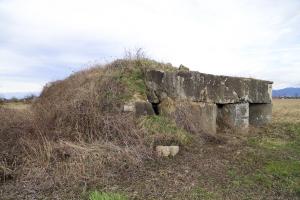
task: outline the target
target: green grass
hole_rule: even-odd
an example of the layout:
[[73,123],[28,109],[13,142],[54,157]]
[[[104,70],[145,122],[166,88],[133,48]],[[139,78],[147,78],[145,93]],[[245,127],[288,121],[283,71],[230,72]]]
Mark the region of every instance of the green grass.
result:
[[179,69],[171,65],[173,64],[169,63],[161,63],[154,60],[148,59],[142,59],[144,60],[139,60],[137,63],[138,67],[139,66],[145,67],[149,69],[160,70],[170,72],[174,72],[179,71]]
[[115,81],[121,83],[121,85],[125,87],[126,88],[126,92],[122,93],[122,94],[119,98],[124,101],[129,101],[135,98],[146,100],[147,96],[146,95],[146,86],[144,80],[144,78],[141,66],[137,66],[137,63],[133,62],[134,63],[130,63],[130,65],[126,67],[122,70],[117,70],[113,76],[114,80]]
[[[227,172],[232,179],[231,187],[255,188],[259,186],[267,190],[271,189],[277,191],[278,193],[293,194],[299,197],[300,193],[300,124],[283,123],[281,124],[277,124],[270,129],[265,131],[270,133],[269,134],[249,139],[248,143],[251,148],[251,152],[246,155],[239,169],[232,169]],[[251,164],[255,170],[249,173],[243,173],[242,169]]]
[[199,200],[211,200],[216,199],[216,195],[215,194],[204,189],[200,187],[198,187],[192,191],[188,197],[190,198],[188,199]]
[[132,94],[134,94],[136,93],[142,96],[145,96],[146,94],[146,86],[144,82],[144,79],[143,74],[140,68],[139,67],[136,67],[132,68],[121,77],[121,81],[126,84],[127,87]]
[[128,101],[133,99],[134,98],[145,100],[147,99],[146,90],[146,86],[144,80],[144,70],[148,70],[152,69],[157,70],[161,70],[171,72],[179,71],[179,69],[175,67],[174,67],[170,64],[160,63],[150,59],[140,59],[136,60],[132,60],[127,62],[123,62],[125,67],[121,70],[117,70],[113,75],[115,79],[115,81],[119,81],[124,85],[127,90],[126,94],[123,94],[120,98],[123,100]]
[[133,61],[126,67],[124,71],[123,71],[117,76],[121,82],[125,85],[128,90],[128,94],[126,94],[126,98],[129,100],[135,95],[144,100],[146,100],[146,86],[144,80],[144,76],[143,71],[146,69],[151,69],[167,71],[179,71],[178,68],[173,67],[171,64],[160,63],[153,60],[147,59],[140,59],[142,60],[137,60]]
[[89,196],[89,200],[128,200],[128,198],[120,194],[116,193],[108,193],[102,192],[95,191],[91,192]]
[[146,116],[140,119],[140,125],[147,130],[150,134],[150,135],[158,137],[160,141],[170,143],[165,145],[186,144],[188,143],[190,138],[188,133],[183,129],[177,126],[175,122],[168,118],[164,116],[152,115],[154,116]]

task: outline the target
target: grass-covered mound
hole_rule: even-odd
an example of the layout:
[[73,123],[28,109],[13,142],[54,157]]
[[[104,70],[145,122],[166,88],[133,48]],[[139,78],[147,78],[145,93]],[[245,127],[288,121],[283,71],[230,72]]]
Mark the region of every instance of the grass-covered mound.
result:
[[[145,59],[125,59],[121,60],[117,60],[107,65],[94,67],[74,74],[64,80],[51,83],[46,86],[38,99],[33,106],[34,112],[36,113],[38,125],[46,134],[49,138],[58,139],[66,139],[76,141],[95,142],[93,141],[113,142],[119,145],[145,145],[152,148],[149,144],[160,141],[151,141],[151,135],[160,134],[164,134],[165,142],[168,142],[168,136],[173,143],[182,144],[187,141],[184,139],[185,132],[173,122],[165,119],[163,122],[169,130],[162,131],[158,130],[154,134],[151,126],[156,127],[160,125],[163,120],[142,120],[137,118],[131,113],[123,112],[123,106],[127,103],[139,100],[147,100],[146,89],[144,81],[144,75],[145,71],[151,68],[171,69],[176,70],[172,66]],[[147,137],[148,144],[143,144]],[[143,121],[143,123],[138,122]]]
[[[25,188],[45,194],[45,191],[52,193],[56,188],[63,188],[68,192],[76,191],[74,195],[91,188],[112,185],[119,180],[135,175],[138,170],[146,161],[156,159],[154,149],[156,144],[179,145],[184,145],[188,143],[189,137],[187,132],[173,121],[163,116],[152,116],[136,117],[134,113],[122,111],[125,103],[141,100],[147,100],[144,78],[145,71],[152,68],[167,70],[177,70],[169,64],[165,64],[146,59],[120,59],[106,65],[98,65],[76,73],[65,79],[47,84],[40,95],[32,105],[30,111],[10,117],[13,121],[0,126],[1,137],[8,135],[6,130],[16,123],[15,137],[14,142],[17,149],[15,153],[19,155],[7,164],[1,164],[1,181],[8,177],[5,173],[10,172],[10,178],[24,184]],[[23,123],[30,127],[29,130]],[[14,171],[17,167],[19,171]],[[28,120],[24,121],[21,117]],[[20,163],[18,167],[16,163]]]

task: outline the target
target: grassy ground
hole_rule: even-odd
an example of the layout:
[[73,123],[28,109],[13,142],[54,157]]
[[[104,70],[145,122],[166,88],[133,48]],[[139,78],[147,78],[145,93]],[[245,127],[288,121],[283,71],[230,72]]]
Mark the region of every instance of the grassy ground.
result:
[[298,99],[276,99],[272,102],[274,102],[273,111],[273,122],[277,123],[281,123],[285,122],[290,123],[300,123],[300,100]]
[[5,108],[20,110],[23,110],[30,109],[30,104],[21,102],[13,102],[9,103],[5,103],[2,105],[1,106]]
[[136,177],[132,177],[120,184],[125,185],[116,191],[122,191],[128,194],[132,199],[300,199],[300,100],[274,100],[273,115],[274,118],[272,124],[258,129],[252,129],[247,133],[232,133],[220,134],[223,138],[225,142],[221,144],[209,143],[202,143],[197,141],[197,137],[194,137],[194,144],[184,149],[180,153],[177,157],[170,159],[166,159],[148,163],[143,173]]
[[[274,100],[273,118],[273,123],[266,127],[259,129],[251,130],[249,135],[244,138],[240,138],[239,142],[243,144],[232,152],[232,159],[229,159],[229,163],[225,168],[226,170],[223,178],[227,178],[225,182],[218,181],[214,183],[216,190],[210,187],[206,187],[211,190],[212,199],[299,199],[300,197],[300,120],[300,100]],[[204,191],[200,189],[200,194]]]
[[126,200],[128,199],[124,196],[120,194],[116,193],[101,193],[97,191],[92,191],[94,192],[91,192],[89,196],[89,200]]
[[[300,199],[300,100],[274,100],[273,115],[273,121],[270,125],[257,129],[252,129],[247,133],[220,133],[219,136],[223,142],[209,141],[205,141],[197,135],[191,138],[191,144],[181,148],[180,152],[176,157],[172,158],[153,160],[149,160],[134,173],[125,176],[117,182],[109,183],[99,183],[97,187],[89,188],[81,194],[81,198],[90,200],[137,199],[231,199],[283,199]],[[5,189],[1,192],[0,188],[0,195],[5,193]],[[20,108],[23,106],[12,106],[15,108]],[[68,199],[75,199],[70,197],[65,197]],[[164,130],[161,126],[157,128]],[[157,119],[147,119],[154,121]]]

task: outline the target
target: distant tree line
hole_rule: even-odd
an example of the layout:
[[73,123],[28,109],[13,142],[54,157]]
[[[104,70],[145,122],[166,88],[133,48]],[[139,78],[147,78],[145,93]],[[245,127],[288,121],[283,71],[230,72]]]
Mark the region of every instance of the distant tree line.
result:
[[37,97],[34,95],[27,95],[29,96],[25,96],[24,98],[19,98],[13,97],[9,99],[2,97],[0,97],[0,105],[6,103],[19,102],[26,103],[30,103]]
[[300,99],[300,96],[276,96],[274,97],[273,95],[273,99]]

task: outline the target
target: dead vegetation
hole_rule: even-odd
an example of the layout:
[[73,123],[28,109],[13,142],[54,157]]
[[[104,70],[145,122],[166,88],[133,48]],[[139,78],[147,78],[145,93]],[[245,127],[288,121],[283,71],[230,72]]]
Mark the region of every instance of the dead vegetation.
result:
[[[0,107],[0,196],[4,199],[86,199],[90,191],[98,190],[109,196],[114,196],[114,192],[124,194],[133,199],[241,199],[245,198],[258,199],[262,196],[266,199],[294,199],[297,186],[298,146],[291,146],[292,138],[299,143],[296,112],[289,114],[291,107],[283,109],[293,125],[276,124],[261,130],[253,130],[249,134],[229,133],[214,137],[204,133],[199,134],[193,124],[188,112],[184,108],[176,110],[176,122],[162,116],[148,116],[137,119],[134,115],[122,112],[122,104],[133,99],[146,99],[146,89],[143,80],[143,73],[146,68],[160,68],[166,70],[175,70],[171,65],[131,56],[127,59],[117,60],[105,66],[97,66],[74,74],[65,80],[51,83],[46,86],[40,96],[29,109],[20,110]],[[157,159],[153,150],[156,144],[181,145],[181,151],[176,157],[168,159]],[[275,152],[257,148],[262,144],[269,148],[286,145],[294,160],[281,163],[273,163],[270,159],[275,157],[278,162],[284,159]],[[283,104],[280,108],[275,106],[275,123],[281,123],[280,115],[282,107],[291,105]],[[292,163],[289,169],[284,168],[282,176],[280,169]],[[93,197],[101,194],[94,192]],[[281,189],[288,186],[289,190]],[[275,183],[270,185],[270,180]],[[263,159],[269,159],[266,163]]]
[[32,113],[26,110],[17,112],[11,109],[5,108],[0,107],[0,136],[1,140],[0,151],[0,183],[16,178],[18,173],[20,172],[20,165],[24,165],[23,152],[23,140],[26,138],[32,138],[34,133],[34,129],[32,121]]
[[[166,66],[151,60],[136,57],[133,59],[117,60],[104,66],[97,66],[74,74],[65,80],[53,82],[46,85],[39,98],[34,101],[30,110],[19,110],[8,108],[1,108],[0,113],[1,120],[0,128],[1,148],[1,161],[0,175],[2,186],[1,191],[5,197],[32,198],[40,198],[44,196],[62,195],[64,193],[77,198],[87,190],[96,187],[108,187],[127,177],[133,176],[143,166],[145,161],[156,159],[153,150],[156,143],[171,143],[182,144],[187,142],[187,133],[179,128],[172,121],[164,121],[166,127],[162,127],[161,121],[153,118],[140,121],[131,113],[122,112],[124,103],[136,99],[146,99],[146,88],[142,78],[145,67]],[[12,190],[17,193],[8,192]]]

